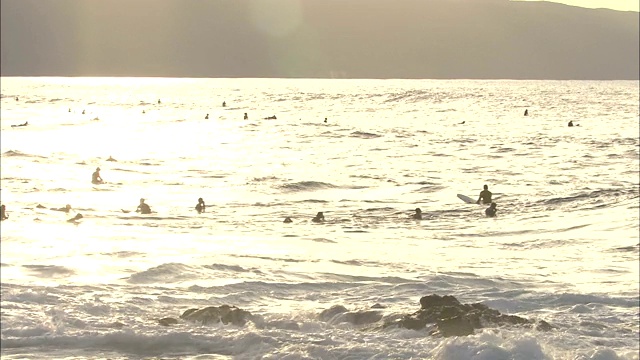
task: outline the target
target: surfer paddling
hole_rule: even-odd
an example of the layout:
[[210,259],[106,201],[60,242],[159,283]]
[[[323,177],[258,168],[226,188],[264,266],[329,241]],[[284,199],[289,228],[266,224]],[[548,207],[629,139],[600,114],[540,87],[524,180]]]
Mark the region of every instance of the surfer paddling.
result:
[[484,185],[484,190],[480,192],[479,199],[475,202],[478,204],[488,204],[492,202],[492,194],[488,189],[488,185]]
[[0,206],[0,216],[1,220],[5,220],[8,219],[8,215],[6,213],[6,207],[4,204]]
[[312,222],[319,223],[321,223],[325,221],[325,219],[323,213],[324,212],[318,212],[316,216],[312,219]]
[[415,210],[415,214],[412,215],[412,218],[416,220],[422,220],[422,212],[420,208],[416,208]]

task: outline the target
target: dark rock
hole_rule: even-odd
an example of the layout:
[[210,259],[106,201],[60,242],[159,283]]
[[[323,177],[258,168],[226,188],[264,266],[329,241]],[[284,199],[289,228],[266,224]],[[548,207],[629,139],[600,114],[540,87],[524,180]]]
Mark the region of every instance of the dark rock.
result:
[[163,326],[167,326],[174,325],[178,323],[178,320],[174,318],[168,317],[157,320],[159,321],[158,322],[158,323]]
[[464,336],[473,334],[475,330],[490,326],[517,326],[534,327],[541,331],[550,331],[553,327],[545,321],[533,321],[519,316],[502,314],[498,311],[480,303],[468,304],[461,304],[454,296],[440,296],[435,294],[422,297],[420,301],[421,308],[417,312],[386,323],[382,327],[397,326],[415,330],[420,330],[425,328],[427,324],[436,324],[431,335],[444,336]]
[[224,324],[231,324],[239,326],[243,326],[253,316],[249,312],[238,308],[234,306],[223,305],[218,307],[213,306],[200,309],[190,309],[185,311],[179,318],[204,325],[214,324],[222,322]]

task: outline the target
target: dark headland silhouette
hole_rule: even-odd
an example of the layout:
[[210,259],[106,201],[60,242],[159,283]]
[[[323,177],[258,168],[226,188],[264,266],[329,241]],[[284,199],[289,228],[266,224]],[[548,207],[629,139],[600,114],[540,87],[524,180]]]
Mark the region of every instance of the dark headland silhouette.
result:
[[548,2],[523,2],[504,0],[312,0],[286,1],[117,0],[103,1],[64,0],[1,0],[1,76],[148,76],[171,77],[395,78],[538,79],[639,79],[639,31],[638,12],[626,12],[603,9],[589,9]]

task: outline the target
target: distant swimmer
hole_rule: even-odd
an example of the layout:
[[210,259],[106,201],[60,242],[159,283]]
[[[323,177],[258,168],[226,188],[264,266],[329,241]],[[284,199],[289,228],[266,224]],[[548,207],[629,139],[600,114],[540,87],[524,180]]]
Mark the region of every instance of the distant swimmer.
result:
[[104,183],[104,182],[100,175],[100,169],[101,168],[97,167],[95,172],[92,175],[92,183],[95,184],[100,184]]
[[141,198],[140,200],[140,204],[138,206],[136,210],[136,212],[140,212],[142,214],[150,214],[151,212],[151,210],[148,204],[145,203],[145,199]]
[[85,110],[83,110],[82,112],[83,116],[85,114]]
[[524,116],[528,116],[529,112],[528,114],[528,109],[525,109]]
[[487,217],[495,217],[496,215],[497,210],[496,207],[497,206],[495,202],[492,202],[488,208],[484,210]]
[[320,223],[325,221],[325,219],[323,213],[324,212],[318,212],[316,216],[312,219],[312,222]]
[[198,203],[195,208],[199,214],[200,213],[205,212],[205,204],[203,199],[202,198],[198,198]]
[[272,116],[270,116],[263,119],[276,119],[278,118],[274,115]]
[[248,114],[246,113],[244,113],[244,120],[248,120]]
[[83,218],[84,217],[80,214],[77,214],[76,216],[67,220],[67,222],[71,222],[75,223],[79,220]]
[[324,123],[327,123],[327,119],[325,116]]
[[15,97],[15,101],[19,101],[19,98],[17,97]]
[[161,104],[161,100],[159,99],[158,98],[157,104]]
[[223,100],[222,107],[226,107],[226,102],[224,101]]
[[63,208],[52,208],[49,210],[57,211],[61,211],[67,213],[69,213],[72,207],[70,207],[72,206],[68,204]]
[[142,114],[146,114],[146,111],[144,110],[142,110]]
[[466,121],[463,121],[459,124],[465,124]]
[[292,223],[292,219],[290,217],[286,217],[283,222],[286,223]]
[[209,114],[206,114],[205,119],[209,119]]
[[569,120],[568,127],[579,126],[581,125],[577,124],[574,125],[573,121],[571,120],[570,122]]
[[418,220],[422,220],[422,212],[420,208],[416,208],[415,210],[415,214],[412,215],[412,218]]
[[117,162],[117,160],[110,156],[106,161]]
[[6,207],[4,204],[0,206],[0,216],[1,220],[5,220],[8,219],[8,216],[6,212]]
[[12,125],[12,127],[17,127],[28,126],[28,121],[25,121],[25,123],[16,125]]
[[71,108],[68,108],[68,112],[71,113]]
[[492,193],[488,190],[488,186],[486,185],[484,185],[484,190],[482,191],[481,192],[478,199],[476,203],[479,204],[488,204],[492,202]]

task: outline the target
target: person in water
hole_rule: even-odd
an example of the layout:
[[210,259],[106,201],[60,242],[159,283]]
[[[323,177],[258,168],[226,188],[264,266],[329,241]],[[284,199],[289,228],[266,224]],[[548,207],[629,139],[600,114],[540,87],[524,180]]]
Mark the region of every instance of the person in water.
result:
[[524,116],[528,116],[528,109],[525,109]]
[[5,220],[8,219],[8,215],[6,213],[6,207],[4,204],[0,206],[0,216],[1,220]]
[[106,161],[117,162],[117,160],[110,156]]
[[83,218],[84,217],[80,214],[77,214],[76,216],[67,220],[67,222],[71,222],[76,223],[78,219],[79,220]]
[[205,212],[205,204],[203,199],[201,198],[199,198],[198,201],[198,203],[195,208],[199,214],[200,213]]
[[484,190],[482,191],[481,192],[478,199],[476,203],[479,204],[488,204],[492,202],[492,193],[488,190],[488,186],[486,185],[484,185]]
[[205,119],[209,119],[209,114],[206,114]]
[[49,210],[57,211],[61,211],[67,213],[69,213],[72,208],[71,205],[67,204],[64,208],[52,208]]
[[325,116],[324,123],[327,123],[327,119]]
[[572,120],[570,120],[568,124],[568,127],[573,127],[574,125]]
[[28,125],[28,121],[25,121],[25,123],[16,125],[12,125],[12,127],[19,127],[26,126]]
[[226,107],[226,101],[223,101],[222,106],[222,107]]
[[104,183],[104,182],[100,175],[100,169],[101,168],[97,167],[95,172],[92,175],[92,183],[95,184],[100,184]]
[[312,219],[312,222],[319,223],[324,222],[325,220],[323,213],[324,212],[318,212],[316,216]]
[[292,223],[292,219],[290,217],[286,217],[283,222],[286,223]]
[[496,215],[497,210],[496,207],[497,206],[495,202],[492,202],[488,208],[486,209],[485,210],[485,215],[488,217],[495,217]]
[[244,113],[244,120],[248,120],[248,114],[246,113]]
[[151,210],[148,204],[145,203],[145,199],[141,198],[140,200],[140,204],[138,206],[136,210],[136,212],[140,212],[142,214],[150,214],[151,212]]
[[416,208],[415,210],[415,214],[412,215],[412,218],[418,220],[422,220],[422,212],[420,208]]

